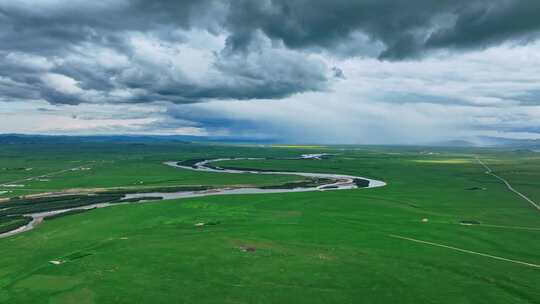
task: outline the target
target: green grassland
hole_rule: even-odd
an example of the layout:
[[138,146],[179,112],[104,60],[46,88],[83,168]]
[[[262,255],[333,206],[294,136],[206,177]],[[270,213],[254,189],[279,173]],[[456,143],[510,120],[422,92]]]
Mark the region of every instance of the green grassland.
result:
[[[91,170],[66,172],[53,177],[50,182],[25,182],[25,188],[13,193],[49,191],[58,189],[139,186],[185,185],[230,185],[235,184],[274,185],[299,179],[289,176],[212,173],[204,173],[164,167],[162,161],[220,157],[268,157],[276,159],[252,161],[242,160],[216,163],[220,166],[350,174],[383,180],[389,184],[383,188],[280,194],[215,196],[109,207],[47,220],[34,230],[0,240],[0,303],[454,303],[540,303],[540,268],[400,238],[404,237],[532,264],[540,265],[540,213],[485,171],[474,159],[477,155],[498,174],[509,180],[514,187],[536,201],[540,201],[540,158],[538,153],[469,149],[441,149],[374,147],[278,147],[274,148],[184,144],[164,144],[149,146],[122,144],[87,144],[74,147],[46,146],[30,149],[14,146],[1,150],[0,167],[32,167],[43,173],[78,166],[78,162],[93,162]],[[318,152],[334,153],[327,160],[291,160],[283,158]],[[24,177],[27,172],[0,173],[1,181]],[[480,225],[460,226],[461,220],[478,221]],[[200,228],[196,223],[215,223]],[[58,266],[49,261],[61,261]]]
[[[205,146],[193,144],[113,144],[105,143],[103,144],[82,144],[78,145],[68,144],[8,146],[0,149],[0,192],[5,191],[0,197],[10,197],[68,189],[129,187],[142,188],[187,185],[206,185],[211,186],[234,185],[272,185],[301,180],[301,178],[292,176],[272,176],[245,174],[229,175],[225,177],[210,173],[193,172],[188,170],[180,170],[161,164],[166,161],[181,160],[200,157],[204,158],[261,156],[265,155],[264,149],[256,148],[233,149],[220,146]],[[276,149],[272,155],[277,157],[295,155],[293,152]],[[8,187],[2,184],[24,185],[24,187]]]

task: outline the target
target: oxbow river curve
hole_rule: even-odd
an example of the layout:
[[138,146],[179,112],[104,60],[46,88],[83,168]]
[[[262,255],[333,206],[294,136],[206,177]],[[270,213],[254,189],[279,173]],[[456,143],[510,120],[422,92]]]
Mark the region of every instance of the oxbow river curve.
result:
[[[129,201],[137,198],[158,197],[164,200],[198,197],[217,195],[250,194],[284,193],[297,192],[320,191],[331,191],[352,189],[359,188],[373,188],[385,186],[385,182],[378,180],[357,176],[327,173],[314,173],[282,171],[260,171],[252,169],[246,170],[221,168],[212,164],[216,162],[236,160],[265,160],[262,158],[219,158],[221,159],[202,160],[188,166],[176,161],[169,161],[164,163],[165,165],[182,169],[204,172],[210,172],[234,174],[251,174],[292,175],[327,181],[315,186],[304,186],[284,188],[232,187],[227,187],[204,190],[192,191],[131,193],[125,194],[123,198],[126,202],[117,202],[93,204],[58,210],[54,210],[23,215],[33,219],[27,224],[11,231],[0,234],[0,238],[6,237],[18,234],[32,229],[41,223],[48,217],[54,216],[75,210],[81,210],[81,211],[118,205],[134,203],[135,202]],[[313,154],[308,158],[317,158],[321,156],[320,154]],[[149,202],[153,200],[143,200],[135,203]],[[302,156],[303,160],[309,157]]]

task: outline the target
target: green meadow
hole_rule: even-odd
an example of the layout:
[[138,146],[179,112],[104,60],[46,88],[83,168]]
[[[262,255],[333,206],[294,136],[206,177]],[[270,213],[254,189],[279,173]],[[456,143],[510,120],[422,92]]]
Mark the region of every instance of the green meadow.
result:
[[[380,188],[294,193],[212,196],[107,207],[48,220],[30,231],[0,239],[0,303],[453,303],[540,303],[540,212],[514,193],[477,163],[476,157],[481,159],[515,188],[536,202],[540,202],[540,153],[510,150],[403,147],[309,146],[282,146],[272,147],[174,143],[143,144],[82,143],[78,144],[16,144],[0,149],[0,184],[22,184],[19,188],[0,186],[3,199],[31,194],[79,189],[100,189],[199,185],[216,186],[239,185],[265,186],[303,180],[295,176],[195,172],[163,165],[164,161],[228,157],[262,157],[271,159],[223,161],[215,164],[224,167],[349,174],[386,181],[387,185]],[[321,160],[289,159],[304,153],[330,153],[331,157]]]

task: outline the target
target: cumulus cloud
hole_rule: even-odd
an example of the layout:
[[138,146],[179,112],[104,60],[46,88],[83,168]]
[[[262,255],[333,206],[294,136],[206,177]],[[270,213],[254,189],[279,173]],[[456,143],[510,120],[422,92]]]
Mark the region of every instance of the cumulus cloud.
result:
[[[480,48],[510,40],[534,38],[540,28],[540,20],[536,13],[540,7],[539,1],[529,0],[459,0],[449,1],[415,0],[411,1],[377,0],[349,1],[301,0],[297,1],[273,0],[254,2],[248,0],[234,2],[228,26],[232,29],[231,40],[240,48],[248,41],[252,30],[261,30],[271,38],[282,40],[290,48],[320,48],[332,51],[342,50],[344,44],[365,40],[359,33],[363,33],[373,41],[381,42],[383,46],[378,56],[385,59],[399,59],[418,56],[435,49],[446,48]],[[358,53],[363,55],[369,47],[358,47]],[[348,54],[355,53],[348,48]]]
[[[253,33],[252,52],[239,54],[226,45],[228,34],[225,19],[228,14],[228,5],[217,1],[160,1],[149,3],[145,1],[113,1],[106,3],[44,1],[34,4],[26,1],[16,2],[0,2],[0,36],[2,40],[11,42],[0,46],[0,75],[20,87],[32,86],[32,96],[54,103],[78,104],[83,103],[106,103],[171,101],[177,103],[188,103],[230,98],[242,99],[281,98],[293,94],[313,90],[324,90],[332,79],[332,74],[323,61],[314,56],[273,44],[270,39],[258,32]],[[0,92],[4,100],[29,94],[16,93],[18,92]]]
[[[335,78],[342,78],[344,73],[326,66],[324,61],[316,57],[319,51],[347,57],[360,55],[391,59],[399,59],[418,56],[435,49],[479,48],[509,40],[533,39],[540,26],[540,20],[534,13],[540,7],[537,1],[486,0],[448,1],[417,0],[413,1],[366,0],[360,1],[284,1],[280,0],[248,1],[153,1],[129,0],[96,2],[48,0],[44,1],[0,1],[0,39],[7,42],[0,45],[0,76],[16,83],[15,87],[33,86],[33,93],[1,92],[2,98],[30,95],[56,103],[111,102],[142,102],[168,100],[177,103],[187,103],[221,99],[247,99],[280,98],[303,92],[325,90]],[[50,82],[42,82],[47,72],[64,75],[76,81],[69,94],[50,87]]]
[[[325,139],[337,133],[360,142],[367,138],[393,140],[419,140],[452,130],[491,131],[498,126],[505,131],[534,133],[540,93],[538,74],[540,17],[540,2],[533,0],[363,0],[357,1],[295,0],[227,0],[147,1],[140,0],[86,1],[78,0],[0,1],[0,63],[0,101],[2,105],[26,103],[42,106],[44,102],[62,109],[60,121],[108,132],[116,126],[119,132],[181,131],[202,134],[241,134],[265,137]],[[112,105],[122,107],[121,111],[144,113],[147,117],[128,118]],[[372,137],[363,131],[376,125],[382,136]],[[37,110],[33,116],[50,117],[50,112]],[[96,110],[86,111],[97,105],[107,110],[107,115]],[[90,121],[101,121],[107,129],[100,129]],[[468,116],[448,118],[446,113]],[[153,108],[155,112],[139,111],[145,107]],[[404,132],[416,132],[416,136],[406,136]],[[322,121],[330,126],[320,127]]]
[[[264,100],[256,103],[240,101],[216,101],[208,103],[169,107],[167,115],[171,117],[160,122],[166,124],[176,120],[181,124],[200,127],[210,133],[238,135],[306,142],[349,143],[423,143],[441,141],[447,138],[467,138],[472,140],[476,137],[486,135],[513,136],[520,132],[529,137],[540,136],[537,127],[540,123],[540,100],[533,97],[540,82],[539,66],[527,64],[531,62],[540,62],[540,44],[527,46],[518,48],[506,46],[450,57],[436,57],[420,61],[391,62],[357,58],[341,62],[341,66],[347,70],[347,77],[334,85],[332,90],[327,92],[315,92],[292,96],[280,101]],[[532,92],[524,102],[523,92]],[[507,58],[517,58],[510,62]]]

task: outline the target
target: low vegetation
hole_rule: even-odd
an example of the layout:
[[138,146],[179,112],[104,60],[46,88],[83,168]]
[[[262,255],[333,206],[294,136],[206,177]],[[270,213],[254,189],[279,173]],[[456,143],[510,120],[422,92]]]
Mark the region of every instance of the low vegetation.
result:
[[32,220],[30,217],[26,217],[21,215],[18,215],[14,216],[1,216],[0,219],[0,233],[3,233],[11,231],[16,229],[27,224]]
[[4,217],[14,215],[21,215],[49,211],[66,209],[102,203],[117,201],[121,199],[122,195],[68,195],[64,196],[25,199],[18,198],[12,199],[2,205],[2,210],[0,210],[0,217]]
[[285,189],[306,188],[312,188],[327,184],[333,183],[335,181],[331,179],[321,178],[309,178],[303,181],[293,182],[279,185],[265,186],[259,187],[262,189]]
[[[124,204],[46,220],[33,230],[0,240],[0,303],[82,303],[82,299],[97,303],[351,303],[366,301],[376,303],[538,303],[540,252],[540,213],[477,164],[476,156],[487,163],[493,171],[511,182],[512,186],[535,201],[540,201],[540,153],[476,149],[409,147],[325,147],[323,151],[318,148],[301,146],[284,148],[182,144],[136,146],[94,143],[77,145],[10,146],[0,149],[0,167],[34,168],[30,171],[7,171],[0,174],[3,183],[78,166],[91,166],[92,170],[66,172],[49,177],[50,182],[25,181],[23,189],[13,188],[6,198],[65,189],[119,188],[124,189],[172,187],[180,185],[192,187],[215,187],[246,185],[262,187],[300,183],[298,176],[198,172],[163,166],[164,161],[234,157],[262,157],[264,161],[239,160],[215,163],[215,165],[245,169],[333,173],[368,177],[388,182],[382,188],[250,195],[221,195],[138,204]],[[0,203],[0,212],[12,211],[0,217],[0,228],[29,221],[20,212],[88,203],[90,199],[117,199],[121,191],[96,195],[69,195],[61,199],[17,199]],[[283,160],[305,154],[323,152],[335,154],[331,158],[320,160]]]

